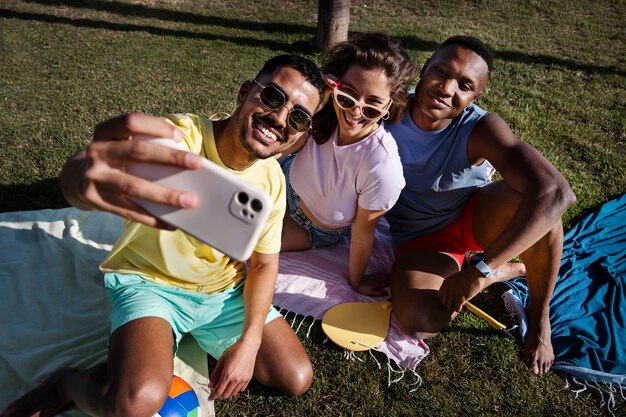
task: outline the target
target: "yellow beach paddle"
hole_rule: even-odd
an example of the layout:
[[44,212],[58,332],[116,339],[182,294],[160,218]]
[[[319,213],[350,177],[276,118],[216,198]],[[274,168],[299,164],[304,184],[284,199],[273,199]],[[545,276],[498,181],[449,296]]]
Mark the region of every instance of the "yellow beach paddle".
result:
[[[390,324],[390,316],[392,309],[391,301],[382,301],[380,302],[351,302],[338,304],[328,310],[322,318],[322,329],[329,339],[342,348],[353,351],[364,351],[376,346],[386,338]],[[503,330],[507,327],[496,320],[488,314],[467,301],[465,305],[468,310],[484,320],[492,327],[498,330]]]
[[342,348],[353,351],[364,351],[376,346],[384,340],[387,335],[390,323],[390,316],[393,305],[388,300],[379,302],[349,302],[336,305],[328,310],[322,318],[322,328],[329,339]]

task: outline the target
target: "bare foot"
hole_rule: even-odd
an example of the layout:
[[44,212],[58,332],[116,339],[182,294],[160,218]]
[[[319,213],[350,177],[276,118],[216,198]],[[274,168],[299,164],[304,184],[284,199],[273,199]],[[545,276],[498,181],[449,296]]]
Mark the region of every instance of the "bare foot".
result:
[[62,390],[63,383],[68,374],[76,372],[76,370],[69,368],[63,368],[54,372],[35,388],[18,399],[8,406],[0,415],[0,417],[51,417],[71,405],[71,401],[64,397]]
[[493,280],[493,282],[503,282],[517,277],[526,275],[526,269],[524,263],[515,263],[509,262],[496,269],[494,273],[489,278]]
[[524,346],[524,357],[530,370],[537,375],[544,375],[550,370],[555,358],[551,341],[551,327],[548,319],[536,326],[529,323],[529,327],[527,337]]

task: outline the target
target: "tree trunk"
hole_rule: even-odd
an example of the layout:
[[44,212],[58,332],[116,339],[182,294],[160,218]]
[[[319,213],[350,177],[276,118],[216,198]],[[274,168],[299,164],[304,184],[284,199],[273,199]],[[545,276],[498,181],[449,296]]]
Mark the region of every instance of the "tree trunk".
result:
[[325,51],[340,42],[346,41],[348,36],[350,0],[319,0],[318,9],[318,18],[316,40],[315,46],[318,50]]

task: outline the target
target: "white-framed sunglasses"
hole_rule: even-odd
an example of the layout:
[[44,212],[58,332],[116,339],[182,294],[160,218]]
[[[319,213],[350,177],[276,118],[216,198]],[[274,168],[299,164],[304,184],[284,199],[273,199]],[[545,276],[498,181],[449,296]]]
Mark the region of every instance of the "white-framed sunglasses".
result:
[[388,109],[393,102],[392,98],[384,107],[374,106],[360,101],[348,94],[336,88],[333,91],[333,97],[338,106],[344,110],[350,110],[357,106],[360,108],[362,116],[366,119],[371,120],[375,120],[381,118],[385,120],[389,115]]

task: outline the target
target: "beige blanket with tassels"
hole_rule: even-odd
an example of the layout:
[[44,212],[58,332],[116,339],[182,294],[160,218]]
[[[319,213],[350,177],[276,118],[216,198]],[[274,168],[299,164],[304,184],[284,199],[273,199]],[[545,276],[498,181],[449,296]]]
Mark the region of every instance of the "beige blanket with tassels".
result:
[[[100,212],[86,212],[71,208],[66,209],[0,213],[0,411],[19,396],[35,386],[52,371],[63,366],[86,368],[105,360],[110,324],[109,319],[110,305],[98,266],[121,232],[122,220],[114,215]],[[208,401],[208,395],[205,390],[208,379],[207,357],[192,338],[184,338],[175,361],[175,372],[192,385],[201,402],[201,417],[214,416],[213,403]],[[61,416],[84,416],[76,408],[63,412]]]

